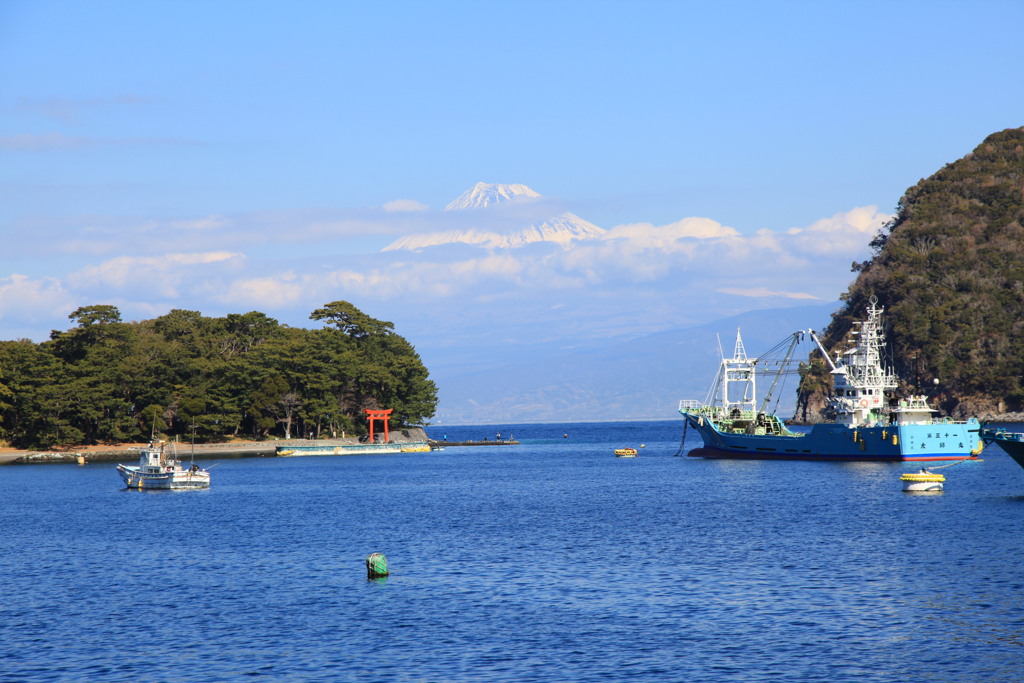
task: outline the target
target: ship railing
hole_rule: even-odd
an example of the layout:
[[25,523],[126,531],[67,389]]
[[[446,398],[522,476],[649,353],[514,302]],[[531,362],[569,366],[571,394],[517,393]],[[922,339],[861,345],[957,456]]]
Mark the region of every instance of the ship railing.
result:
[[997,439],[1008,441],[1024,442],[1024,433],[1016,432],[1008,432],[1005,428],[1000,427],[996,428],[982,428],[979,435],[984,439]]
[[932,410],[928,404],[926,396],[912,396],[906,399],[901,399],[898,404],[900,408],[904,409],[921,410]]
[[694,400],[681,400],[679,408],[680,413],[702,416],[715,421],[719,421],[727,417],[727,412],[720,406],[714,405],[710,405]]

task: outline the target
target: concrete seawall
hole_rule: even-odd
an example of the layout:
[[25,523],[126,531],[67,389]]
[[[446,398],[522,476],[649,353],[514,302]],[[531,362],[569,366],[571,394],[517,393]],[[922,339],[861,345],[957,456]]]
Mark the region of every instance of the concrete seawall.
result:
[[518,445],[520,442],[516,440],[485,440],[477,441],[473,440],[465,441],[447,441],[429,440],[428,443],[433,447],[455,447],[478,446],[491,446]]
[[[146,444],[129,444],[125,445],[97,446],[63,451],[39,451],[11,450],[0,452],[0,465],[13,464],[76,463],[81,455],[88,462],[126,462],[137,461],[139,448]],[[195,458],[201,460],[227,458],[274,457],[277,447],[321,445],[348,445],[361,443],[357,437],[314,440],[295,439],[253,442],[245,441],[211,444],[196,444],[194,448]],[[422,427],[391,430],[391,441],[395,443],[422,442],[428,439]],[[179,458],[186,459],[192,456],[193,444],[178,442],[176,446]]]

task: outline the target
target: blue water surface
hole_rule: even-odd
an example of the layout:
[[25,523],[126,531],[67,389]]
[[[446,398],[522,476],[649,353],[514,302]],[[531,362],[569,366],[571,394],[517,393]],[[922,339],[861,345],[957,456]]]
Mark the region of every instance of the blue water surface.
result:
[[[660,422],[429,428],[431,438],[457,440],[515,436],[519,446],[453,447],[434,453],[214,460],[210,490],[175,492],[125,490],[112,464],[5,466],[0,471],[0,680],[5,681],[934,681],[1014,681],[1024,673],[1024,471],[994,445],[979,460],[947,467],[945,493],[904,494],[898,475],[921,465],[700,460],[679,456],[681,420]],[[368,581],[364,561],[371,552],[385,552],[393,574]],[[613,448],[642,445],[638,459],[615,458]]]

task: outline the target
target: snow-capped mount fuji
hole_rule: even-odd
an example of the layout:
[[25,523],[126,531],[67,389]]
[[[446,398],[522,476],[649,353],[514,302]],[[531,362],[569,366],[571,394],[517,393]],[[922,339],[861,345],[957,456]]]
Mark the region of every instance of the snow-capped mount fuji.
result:
[[521,201],[541,198],[540,194],[525,185],[519,184],[499,184],[478,182],[475,186],[466,191],[446,206],[444,210],[451,210],[483,208],[507,201]]
[[525,226],[512,232],[499,232],[487,229],[487,211],[512,203],[526,202],[541,199],[541,195],[527,186],[518,184],[490,184],[481,182],[465,192],[446,206],[445,211],[477,210],[481,227],[467,230],[451,230],[408,235],[393,242],[381,251],[416,250],[448,244],[462,243],[487,248],[513,248],[540,242],[556,243],[566,249],[572,241],[597,238],[605,234],[605,230],[570,212],[565,212]]

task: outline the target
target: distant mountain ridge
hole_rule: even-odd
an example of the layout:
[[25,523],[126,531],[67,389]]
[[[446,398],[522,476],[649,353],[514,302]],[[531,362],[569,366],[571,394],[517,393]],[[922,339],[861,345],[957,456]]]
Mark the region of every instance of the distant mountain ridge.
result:
[[408,250],[412,251],[449,244],[465,244],[485,248],[515,248],[538,243],[553,243],[565,248],[577,240],[600,238],[607,231],[570,212],[564,212],[535,223],[530,223],[515,231],[503,233],[487,229],[486,211],[507,203],[533,201],[543,197],[524,184],[490,184],[480,182],[465,192],[446,206],[445,211],[481,210],[481,227],[464,230],[450,230],[408,235],[398,239],[382,249],[382,251]]
[[[636,419],[676,419],[679,399],[704,399],[719,366],[721,345],[731,352],[737,328],[741,326],[747,351],[752,357],[761,354],[799,329],[822,329],[840,304],[834,303],[752,311],[694,327],[665,331],[586,350],[541,354],[529,354],[483,369],[463,373],[432,369],[430,374],[440,389],[435,424],[509,423]],[[796,405],[795,379],[777,389],[781,414],[791,414]]]

